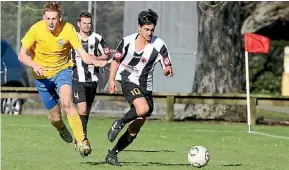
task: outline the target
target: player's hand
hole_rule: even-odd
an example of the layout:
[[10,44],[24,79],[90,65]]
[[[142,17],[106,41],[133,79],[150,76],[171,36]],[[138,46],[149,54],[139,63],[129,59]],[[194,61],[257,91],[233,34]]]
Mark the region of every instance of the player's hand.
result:
[[109,80],[109,89],[108,89],[110,94],[112,94],[118,91],[117,88],[115,80],[111,80],[110,82]]
[[97,56],[90,54],[90,56],[91,56],[93,60],[97,60],[98,59]]
[[93,60],[93,65],[97,67],[105,67],[107,63],[107,61],[105,60]]
[[165,76],[172,77],[174,75],[173,70],[171,66],[167,66],[163,71],[165,75]]
[[45,75],[43,74],[45,70],[45,68],[39,64],[34,64],[32,67],[33,71],[37,74],[36,75],[41,76]]

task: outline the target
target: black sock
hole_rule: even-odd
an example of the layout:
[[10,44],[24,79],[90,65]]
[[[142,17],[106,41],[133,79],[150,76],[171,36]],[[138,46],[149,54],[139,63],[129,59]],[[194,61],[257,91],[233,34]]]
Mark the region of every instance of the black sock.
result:
[[111,153],[116,155],[121,151],[131,144],[133,141],[137,136],[138,135],[133,136],[129,134],[128,130],[126,130],[126,131],[119,139],[117,143],[111,151]]
[[90,116],[86,115],[80,115],[80,118],[82,123],[84,136],[85,136],[84,139],[85,140],[87,140],[87,129],[88,117]]
[[120,119],[123,124],[126,124],[132,121],[133,120],[135,120],[138,116],[136,112],[136,110],[134,106],[132,107],[131,108],[131,109]]

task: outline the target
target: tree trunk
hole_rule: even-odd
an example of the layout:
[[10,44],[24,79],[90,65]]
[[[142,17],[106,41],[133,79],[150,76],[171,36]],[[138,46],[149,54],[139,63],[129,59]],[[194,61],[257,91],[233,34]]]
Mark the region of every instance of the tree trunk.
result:
[[[199,29],[198,36],[198,48],[196,72],[192,92],[195,93],[220,94],[227,93],[238,93],[242,92],[243,81],[244,52],[242,50],[242,42],[241,28],[242,24],[241,17],[241,9],[240,2],[198,2]],[[186,108],[186,115],[197,115],[202,118],[214,119],[237,120],[246,120],[246,110],[244,106],[212,105],[188,105]]]

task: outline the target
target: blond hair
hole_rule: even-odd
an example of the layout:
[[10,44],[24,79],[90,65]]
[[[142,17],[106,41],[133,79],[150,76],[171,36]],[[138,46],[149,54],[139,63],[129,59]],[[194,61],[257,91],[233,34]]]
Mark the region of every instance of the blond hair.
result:
[[62,10],[61,6],[59,2],[47,2],[44,7],[43,13],[44,15],[46,11],[50,12],[54,11],[52,12],[58,12],[59,16],[63,15],[62,14]]

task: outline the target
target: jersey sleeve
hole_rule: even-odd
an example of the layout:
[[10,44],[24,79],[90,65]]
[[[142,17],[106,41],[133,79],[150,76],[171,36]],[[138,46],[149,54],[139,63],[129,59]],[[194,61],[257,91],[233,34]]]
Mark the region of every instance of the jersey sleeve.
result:
[[160,62],[160,63],[163,69],[164,69],[168,66],[171,66],[172,65],[171,58],[167,47],[164,43],[163,45],[159,52],[159,57],[158,55]]
[[121,60],[123,58],[124,50],[124,40],[122,39],[120,43],[118,45],[113,55],[113,60]]
[[71,25],[70,32],[69,36],[70,34],[68,41],[69,39],[69,42],[74,49],[77,50],[81,48],[82,46],[81,42],[73,25]]
[[36,32],[37,28],[36,30],[35,26],[32,26],[29,30],[21,40],[22,46],[26,48],[27,49],[31,49],[31,48],[36,41]]
[[101,39],[97,47],[99,52],[102,54],[104,54],[108,56],[110,56],[111,53],[110,49],[106,43],[106,42],[102,36]]

